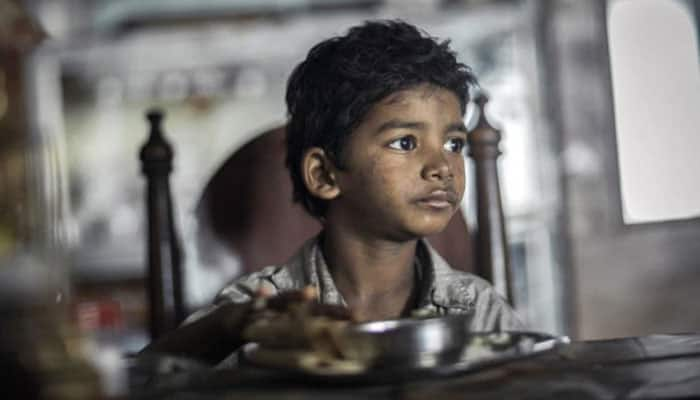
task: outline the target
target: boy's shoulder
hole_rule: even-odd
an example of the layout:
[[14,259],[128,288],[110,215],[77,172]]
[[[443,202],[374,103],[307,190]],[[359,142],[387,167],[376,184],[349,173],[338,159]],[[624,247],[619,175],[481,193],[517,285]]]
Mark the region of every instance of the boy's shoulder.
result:
[[506,299],[499,294],[489,282],[482,278],[471,273],[454,269],[433,249],[426,243],[424,248],[428,251],[432,265],[433,275],[430,299],[433,306],[437,307],[440,314],[472,314],[469,326],[470,331],[522,330],[524,326]]
[[221,290],[216,299],[216,303],[225,301],[242,302],[249,300],[261,289],[270,295],[276,295],[282,292],[302,289],[307,285],[311,284],[307,265],[313,257],[314,246],[316,242],[315,238],[308,241],[284,264],[267,266],[259,270],[237,278]]
[[497,302],[505,302],[495,290],[491,284],[484,279],[472,273],[454,269],[443,259],[438,252],[426,243],[425,246],[429,254],[433,272],[432,295],[433,301],[438,305],[448,308],[454,308],[473,309],[477,301],[480,297],[488,297]]

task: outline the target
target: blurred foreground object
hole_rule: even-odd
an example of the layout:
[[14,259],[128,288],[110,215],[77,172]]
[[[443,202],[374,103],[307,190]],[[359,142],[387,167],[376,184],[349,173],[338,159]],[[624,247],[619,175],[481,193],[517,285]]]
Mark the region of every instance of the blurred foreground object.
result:
[[28,51],[39,43],[45,36],[43,31],[14,0],[0,0],[0,261],[13,252],[19,243],[28,240],[32,215],[27,210],[28,196],[27,167],[29,156],[24,79],[24,57]]
[[51,273],[54,266],[48,265],[40,255],[27,253],[5,260],[0,267],[0,340],[0,373],[2,377],[4,398],[31,399],[94,399],[100,397],[101,389],[98,373],[89,363],[90,352],[89,342],[80,336],[70,322],[68,311],[60,297],[62,282]]
[[0,0],[0,47],[4,53],[8,50],[23,51],[28,49],[37,44],[46,37],[44,30],[20,7],[19,2],[12,0]]
[[46,35],[21,7],[17,1],[0,0],[0,322],[0,381],[3,385],[1,398],[16,399],[95,399],[101,397],[101,387],[98,373],[88,361],[92,356],[88,341],[79,335],[72,323],[67,305],[69,289],[63,248],[47,241],[42,230],[37,228],[42,208],[39,204],[39,194],[32,180],[37,156],[43,149],[32,142],[28,122],[28,91],[25,77],[27,60],[31,52]]

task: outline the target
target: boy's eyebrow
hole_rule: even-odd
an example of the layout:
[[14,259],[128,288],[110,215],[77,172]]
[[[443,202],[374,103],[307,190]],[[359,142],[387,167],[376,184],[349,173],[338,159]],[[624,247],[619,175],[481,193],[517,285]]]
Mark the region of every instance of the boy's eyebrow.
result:
[[458,121],[460,122],[455,122],[447,126],[446,132],[452,132],[457,131],[465,133],[465,134],[468,133],[467,129],[463,121]]
[[378,134],[383,132],[394,129],[411,129],[416,130],[425,129],[426,125],[425,123],[414,121],[406,121],[395,119],[382,123],[376,132]]
[[[421,130],[426,128],[426,124],[422,122],[414,121],[405,121],[394,119],[384,123],[380,125],[376,132],[378,134],[388,130],[397,129],[404,129]],[[450,124],[446,127],[445,132],[452,132],[457,131],[467,133],[467,129],[463,121],[459,121]]]

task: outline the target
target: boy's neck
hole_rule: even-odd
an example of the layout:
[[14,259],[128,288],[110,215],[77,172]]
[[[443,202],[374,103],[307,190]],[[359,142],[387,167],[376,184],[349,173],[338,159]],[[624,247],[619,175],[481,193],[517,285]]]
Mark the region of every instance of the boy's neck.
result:
[[396,318],[412,305],[415,282],[415,255],[417,240],[401,242],[373,238],[327,226],[323,232],[322,250],[337,288],[359,321]]

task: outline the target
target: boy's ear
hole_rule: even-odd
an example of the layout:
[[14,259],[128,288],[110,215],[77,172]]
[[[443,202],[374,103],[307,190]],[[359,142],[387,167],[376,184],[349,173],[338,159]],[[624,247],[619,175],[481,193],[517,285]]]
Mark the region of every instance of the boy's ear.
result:
[[336,181],[335,168],[333,163],[324,150],[318,147],[312,147],[307,150],[303,156],[301,168],[302,176],[305,184],[310,193],[315,196],[324,200],[331,200],[335,198],[341,193]]

